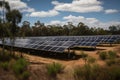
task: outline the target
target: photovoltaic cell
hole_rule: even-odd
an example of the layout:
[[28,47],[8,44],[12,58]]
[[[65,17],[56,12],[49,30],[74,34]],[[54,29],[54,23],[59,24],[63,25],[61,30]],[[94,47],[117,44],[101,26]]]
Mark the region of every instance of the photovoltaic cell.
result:
[[47,50],[47,51],[53,47],[51,46],[47,46],[42,50]]
[[[94,47],[98,45],[96,44],[105,43],[113,43],[118,40],[120,40],[120,35],[99,35],[95,36],[58,36],[52,37],[54,36],[48,37],[26,37],[25,39],[19,38],[17,38],[14,45],[12,44],[11,43],[9,38],[6,38],[5,41],[5,45],[18,47],[27,48],[41,50],[49,51],[60,52],[64,52],[65,49],[68,48],[76,46],[94,46]],[[2,42],[0,39],[0,44],[2,44]]]
[[54,51],[58,48],[60,47],[52,47],[52,48],[48,50],[53,51]]
[[62,52],[60,51],[64,52],[65,48],[64,47],[60,47],[55,51],[58,52]]

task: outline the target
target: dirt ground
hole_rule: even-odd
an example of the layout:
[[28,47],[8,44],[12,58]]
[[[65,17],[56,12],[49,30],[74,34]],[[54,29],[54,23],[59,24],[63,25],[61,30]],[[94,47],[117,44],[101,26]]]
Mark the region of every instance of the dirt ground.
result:
[[[30,80],[48,80],[48,78],[46,78],[45,71],[46,73],[45,69],[45,65],[51,63],[56,62],[60,63],[65,66],[65,71],[64,69],[65,73],[63,74],[59,74],[57,78],[59,78],[56,80],[74,80],[73,77],[72,72],[73,74],[73,68],[77,66],[81,66],[85,64],[85,61],[81,58],[80,58],[76,60],[66,60],[68,61],[64,60],[60,60],[51,58],[46,58],[39,56],[24,54],[24,57],[28,59],[30,62],[31,63],[29,69],[30,67],[30,71],[33,73],[31,77],[30,76]],[[107,47],[107,46],[105,47],[101,46],[97,47],[97,50],[93,51],[83,51],[84,53],[89,54],[87,55],[95,58],[96,58],[96,63],[102,66],[104,66],[106,63],[104,61],[100,60],[100,59],[97,53],[100,51],[111,51],[109,50],[115,51],[120,54],[120,45],[113,45],[113,47]],[[75,53],[79,55],[82,51],[81,50],[75,50]]]
[[[74,80],[73,77],[73,71],[74,67],[79,66],[81,66],[85,64],[85,61],[81,58],[74,60],[63,60],[51,58],[47,58],[35,55],[25,54],[22,55],[30,62],[29,69],[30,73],[31,71],[31,75],[29,79],[30,80],[50,80],[48,75],[46,75],[47,73],[46,68],[45,68],[47,64],[49,64],[55,62],[62,64],[64,67],[65,65],[64,73],[57,75],[57,79],[55,80]],[[99,46],[95,48],[97,49],[93,51],[85,51],[79,50],[75,50],[75,53],[78,55],[82,53],[80,52],[83,52],[89,56],[96,58],[96,63],[102,66],[104,66],[106,63],[104,61],[100,60],[100,59],[97,53],[100,51],[111,51],[109,50],[116,51],[120,57],[120,44],[118,45],[113,45],[112,47],[108,46],[106,46],[106,47],[102,45],[103,46]],[[17,54],[19,53],[17,52],[16,52]]]
[[[75,60],[61,60],[50,58],[46,58],[39,56],[32,55],[24,54],[24,58],[25,57],[32,63],[34,64],[32,65],[41,64],[47,64],[51,63],[56,62],[60,63],[66,66],[66,67],[70,67],[68,66],[72,67],[78,65],[83,65],[84,64],[84,60],[80,59],[82,58]],[[99,57],[97,53],[100,51],[111,51],[109,50],[113,51],[117,51],[118,52],[119,54],[120,52],[119,53],[117,50],[118,47],[120,47],[120,45],[115,45],[117,46],[109,47],[97,47],[97,50],[93,51],[87,51],[75,50],[75,53],[79,55],[82,51],[83,52],[87,54],[89,54],[87,55],[95,58],[96,58],[98,64],[103,65],[104,65],[104,62],[103,61],[99,59]]]

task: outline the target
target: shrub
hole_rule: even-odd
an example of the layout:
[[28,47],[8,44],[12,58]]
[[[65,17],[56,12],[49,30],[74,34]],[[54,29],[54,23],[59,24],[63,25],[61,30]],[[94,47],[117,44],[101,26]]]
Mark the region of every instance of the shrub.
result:
[[113,59],[117,57],[117,53],[113,51],[108,51],[108,57],[111,59]]
[[16,62],[16,60],[15,59],[11,59],[9,62],[9,67],[12,68],[13,68],[13,66]]
[[95,63],[96,59],[97,58],[89,57],[88,58],[88,63]]
[[22,74],[22,80],[27,80],[29,78],[30,74],[28,71],[24,71]]
[[87,56],[89,55],[85,54],[82,50],[81,55],[82,58],[85,62],[85,64],[87,60]]
[[82,50],[81,55],[81,57],[84,58],[88,56],[89,55],[85,54]]
[[14,74],[18,74],[18,75],[24,72],[24,70],[26,70],[28,63],[25,59],[21,58],[22,59],[18,59],[14,65],[13,63],[13,71],[16,73]]
[[116,66],[112,66],[108,67],[109,66],[101,67],[100,66],[95,64],[96,65],[87,65],[89,64],[86,65],[82,67],[78,67],[74,69],[74,76],[75,80],[120,80],[120,67],[115,65]]
[[88,64],[86,64],[82,67],[78,67],[74,69],[74,76],[75,80],[89,80],[90,78],[91,70],[91,66]]
[[49,64],[46,66],[48,75],[55,77],[57,74],[57,73],[61,73],[64,68],[62,65],[63,64],[57,63],[51,63],[53,64]]
[[111,65],[116,63],[115,59],[111,59],[107,61],[106,60],[106,64],[109,66],[111,66]]
[[0,65],[4,70],[8,70],[9,64],[8,62],[2,62]]
[[84,73],[82,72],[84,72],[82,68],[83,67],[78,67],[74,69],[74,76],[75,80],[81,80],[79,79],[83,80],[82,79],[84,75]]
[[4,62],[3,61],[5,62],[10,60],[11,58],[9,53],[7,52],[9,51],[5,51],[3,55],[1,51],[0,52],[0,61]]
[[108,68],[108,72],[107,72],[110,77],[110,79],[108,80],[120,80],[120,67],[118,66],[110,66],[112,67]]
[[105,52],[100,52],[99,55],[100,59],[105,60],[107,57],[107,53]]

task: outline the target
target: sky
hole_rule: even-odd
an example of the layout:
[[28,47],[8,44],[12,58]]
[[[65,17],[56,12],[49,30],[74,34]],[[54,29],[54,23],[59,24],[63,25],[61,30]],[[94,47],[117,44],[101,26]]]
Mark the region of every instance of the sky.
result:
[[22,24],[23,21],[29,21],[31,24],[32,25],[39,20],[41,23],[45,23],[45,25],[53,25],[58,24],[63,25],[69,23],[67,22],[71,22],[75,25],[76,25],[80,22],[82,22],[90,27],[98,27],[107,28],[111,25],[119,25],[120,23],[120,0],[5,0],[9,2],[11,9],[19,9],[23,16],[21,24]]

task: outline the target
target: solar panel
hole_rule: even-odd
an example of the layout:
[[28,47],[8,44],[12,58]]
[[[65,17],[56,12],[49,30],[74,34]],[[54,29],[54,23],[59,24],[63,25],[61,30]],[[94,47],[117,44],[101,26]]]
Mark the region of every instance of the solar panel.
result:
[[59,41],[59,43],[55,46],[61,46],[66,42],[62,41]]
[[43,48],[43,50],[47,50],[47,51],[53,47],[51,46],[47,46]]
[[60,47],[55,51],[58,52],[64,52],[65,48],[64,47]]
[[90,44],[90,46],[94,46],[93,47],[97,45],[98,43],[99,42],[94,42]]
[[[57,36],[53,37],[55,36],[47,37],[27,37],[23,39],[24,38],[17,38],[14,45],[12,45],[9,38],[6,38],[5,42],[6,41],[5,45],[18,47],[27,48],[41,50],[47,51],[60,52],[64,52],[64,50],[71,47],[80,46],[97,46],[97,44],[104,43],[113,43],[118,40],[120,40],[120,35],[99,35],[97,36]],[[2,44],[2,41],[0,41],[0,44]]]
[[52,48],[48,50],[53,51],[54,51],[58,48],[60,47],[52,47]]

